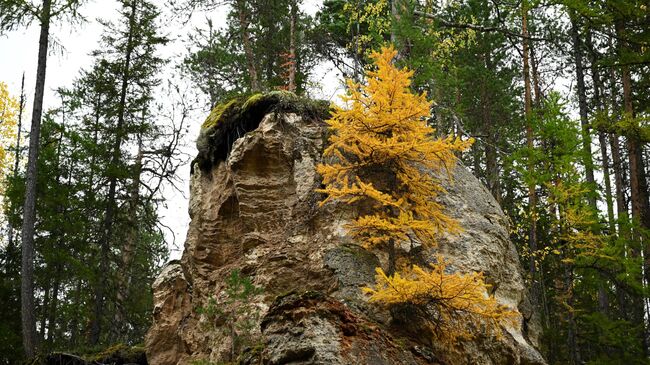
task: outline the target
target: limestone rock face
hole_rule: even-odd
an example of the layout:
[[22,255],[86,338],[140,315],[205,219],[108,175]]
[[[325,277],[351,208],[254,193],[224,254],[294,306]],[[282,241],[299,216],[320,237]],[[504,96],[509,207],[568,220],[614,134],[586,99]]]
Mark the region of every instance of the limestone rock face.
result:
[[[322,184],[314,167],[319,163],[328,131],[322,121],[288,113],[269,113],[261,121],[258,127],[235,141],[227,158],[207,170],[195,168],[191,180],[190,215],[192,219],[181,261],[168,265],[154,284],[154,322],[145,339],[149,363],[156,365],[188,364],[195,360],[222,361],[229,357],[231,339],[221,331],[210,330],[206,316],[198,309],[206,306],[211,298],[223,295],[226,279],[233,268],[252,278],[255,284],[265,289],[251,301],[261,314],[255,327],[263,343],[256,350],[244,353],[238,361],[246,364],[545,364],[537,349],[538,323],[525,289],[517,254],[508,237],[506,218],[490,194],[468,170],[459,165],[453,173],[453,179],[442,177],[448,192],[439,198],[449,214],[457,219],[464,230],[461,234],[440,237],[439,248],[452,262],[452,268],[461,272],[484,271],[498,301],[519,310],[521,317],[516,328],[505,328],[500,338],[486,335],[458,344],[452,349],[439,346],[403,322],[396,322],[389,312],[367,302],[360,288],[374,283],[374,267],[386,264],[386,256],[379,252],[370,252],[358,246],[346,236],[345,224],[358,213],[350,206],[331,204],[319,207],[320,194],[314,191]],[[426,263],[436,252],[420,250],[416,255]]]

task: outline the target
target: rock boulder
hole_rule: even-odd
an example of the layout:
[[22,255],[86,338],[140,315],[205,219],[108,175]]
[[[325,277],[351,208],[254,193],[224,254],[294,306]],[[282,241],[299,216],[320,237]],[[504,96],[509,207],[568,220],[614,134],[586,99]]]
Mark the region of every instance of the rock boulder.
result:
[[[154,285],[154,322],[146,337],[146,346],[149,362],[155,365],[189,364],[194,360],[222,361],[229,356],[230,337],[206,327],[207,317],[201,310],[213,298],[223,294],[225,281],[232,269],[238,269],[265,290],[250,301],[261,313],[255,330],[262,343],[254,349],[248,349],[238,360],[242,364],[545,364],[536,348],[539,326],[525,289],[517,253],[509,240],[506,217],[490,194],[466,168],[459,166],[451,174],[453,178],[442,177],[448,192],[440,197],[449,215],[455,217],[463,228],[462,234],[440,237],[439,249],[453,262],[452,268],[461,272],[484,271],[498,301],[519,310],[521,315],[515,327],[504,328],[502,337],[484,335],[447,349],[392,320],[389,312],[367,302],[360,288],[374,283],[374,268],[387,262],[385,255],[360,248],[346,235],[345,224],[357,214],[352,207],[333,204],[318,207],[322,196],[314,191],[322,184],[314,167],[319,163],[328,131],[322,119],[304,114],[269,109],[244,135],[234,141],[225,158],[194,166],[191,182],[190,212],[191,220],[182,260],[167,265]],[[432,250],[417,253],[424,260],[434,256]]]

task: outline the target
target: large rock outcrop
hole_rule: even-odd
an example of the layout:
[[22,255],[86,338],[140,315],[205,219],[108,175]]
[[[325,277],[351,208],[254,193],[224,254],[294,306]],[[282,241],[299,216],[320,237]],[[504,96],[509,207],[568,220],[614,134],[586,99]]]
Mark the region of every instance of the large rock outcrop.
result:
[[[263,344],[239,359],[243,364],[545,364],[536,349],[538,325],[524,286],[517,254],[508,237],[506,218],[491,195],[467,169],[459,165],[453,173],[453,183],[443,176],[448,192],[440,197],[448,213],[459,221],[464,230],[461,234],[440,237],[439,249],[452,261],[454,270],[484,272],[495,296],[502,303],[518,309],[521,314],[518,325],[504,329],[502,337],[481,336],[449,348],[439,346],[407,323],[393,320],[389,312],[367,302],[360,288],[374,283],[374,267],[387,264],[385,255],[360,248],[346,236],[345,223],[356,214],[353,207],[333,204],[318,208],[320,179],[315,170],[326,142],[327,128],[318,115],[268,107],[244,134],[232,142],[225,156],[204,156],[194,167],[191,179],[190,215],[191,221],[181,262],[169,263],[154,284],[154,323],[146,337],[148,360],[153,365],[189,364],[194,360],[220,361],[229,356],[230,338],[221,332],[206,329],[206,315],[198,309],[206,306],[210,298],[221,295],[231,269],[239,269],[265,290],[251,301],[261,314],[256,327]],[[435,251],[410,252],[426,262]]]

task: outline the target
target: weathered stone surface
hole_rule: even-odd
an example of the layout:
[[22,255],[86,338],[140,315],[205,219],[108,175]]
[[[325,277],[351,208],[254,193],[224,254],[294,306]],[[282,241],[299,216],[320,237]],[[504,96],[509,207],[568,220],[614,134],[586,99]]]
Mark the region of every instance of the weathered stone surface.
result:
[[155,333],[150,331],[146,338],[147,357],[150,364],[167,364],[176,362],[179,355],[187,352],[180,334],[188,316],[191,312],[191,288],[187,281],[180,263],[176,261],[168,264],[163,270],[153,284],[154,300],[153,315],[155,319]]
[[353,364],[376,365],[405,364],[414,365],[431,363],[423,357],[413,353],[386,331],[339,301],[315,292],[308,292],[301,294],[293,293],[275,300],[261,324],[261,328],[266,338],[266,346],[261,356],[268,365],[293,364],[325,364],[340,365]]
[[[262,313],[259,329],[264,339],[264,350],[243,362],[271,364],[400,364],[448,363],[497,364],[544,364],[535,347],[538,341],[536,319],[527,298],[517,254],[508,237],[506,218],[485,188],[461,165],[453,172],[454,184],[441,175],[448,192],[440,198],[449,214],[458,219],[464,230],[460,235],[440,237],[440,250],[453,261],[452,268],[465,272],[472,270],[484,271],[499,301],[518,309],[523,315],[517,328],[507,328],[500,338],[484,336],[473,341],[459,344],[453,349],[439,347],[429,339],[404,326],[397,326],[387,311],[368,303],[360,288],[374,283],[374,267],[385,264],[385,255],[356,246],[346,235],[345,224],[358,213],[352,207],[332,204],[318,208],[320,179],[313,168],[320,160],[327,131],[322,121],[305,119],[291,113],[267,114],[255,130],[235,141],[227,158],[208,171],[195,168],[191,181],[190,214],[192,218],[181,263],[168,265],[154,285],[154,323],[146,338],[147,353],[151,364],[187,364],[193,359],[222,360],[230,347],[229,339],[205,328],[206,318],[196,312],[211,298],[222,295],[225,279],[234,267],[253,278],[256,285],[264,287],[264,293],[253,300]],[[408,254],[423,262],[430,261],[435,253],[417,248]]]

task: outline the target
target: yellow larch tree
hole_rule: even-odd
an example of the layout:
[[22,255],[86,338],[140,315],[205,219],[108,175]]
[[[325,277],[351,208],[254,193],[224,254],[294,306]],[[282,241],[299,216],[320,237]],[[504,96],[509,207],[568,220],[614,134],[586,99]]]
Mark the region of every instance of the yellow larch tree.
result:
[[11,145],[15,143],[17,123],[17,119],[19,108],[17,100],[10,95],[7,86],[4,82],[0,82],[0,193],[2,193],[4,184],[3,182],[7,172],[13,160],[13,156],[8,151]]
[[473,141],[451,137],[434,139],[435,130],[424,121],[430,114],[431,102],[426,100],[426,94],[416,95],[409,90],[412,71],[398,69],[391,63],[397,52],[392,48],[384,48],[381,53],[376,52],[371,55],[377,70],[367,71],[367,84],[362,85],[348,80],[348,95],[342,96],[347,108],[336,107],[332,116],[327,122],[332,132],[324,156],[328,162],[317,167],[326,187],[321,191],[328,194],[322,204],[332,200],[353,203],[363,200],[369,201],[374,208],[371,213],[360,217],[349,227],[351,234],[367,248],[407,240],[417,241],[427,246],[435,246],[435,235],[440,232],[457,230],[457,223],[442,212],[442,207],[432,199],[443,189],[432,176],[432,172],[452,169],[457,159],[455,154],[468,148]]
[[[378,267],[375,287],[365,289],[373,301],[388,306],[403,304],[416,306],[426,322],[431,324],[434,335],[445,341],[470,336],[470,327],[498,329],[499,324],[514,318],[514,312],[498,304],[494,297],[488,296],[482,274],[451,274],[446,271],[448,263],[440,256],[429,270],[407,263],[400,273],[395,273],[396,261],[395,249],[403,243],[431,248],[436,246],[436,235],[443,232],[458,232],[460,228],[455,220],[445,214],[441,205],[434,198],[445,191],[435,176],[453,169],[457,161],[457,154],[469,148],[473,141],[450,136],[445,138],[435,137],[435,130],[425,122],[430,113],[431,104],[424,93],[417,95],[410,91],[412,71],[395,67],[392,62],[397,53],[392,46],[373,53],[374,68],[367,71],[365,83],[356,83],[347,79],[348,93],[342,97],[346,107],[335,107],[332,116],[327,122],[330,128],[329,144],[324,153],[324,163],[316,167],[323,178],[325,199],[320,204],[335,201],[357,205],[361,214],[347,226],[349,234],[367,249],[383,249],[389,252],[388,274]],[[467,326],[467,320],[475,326]]]

